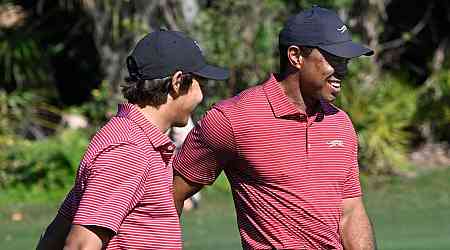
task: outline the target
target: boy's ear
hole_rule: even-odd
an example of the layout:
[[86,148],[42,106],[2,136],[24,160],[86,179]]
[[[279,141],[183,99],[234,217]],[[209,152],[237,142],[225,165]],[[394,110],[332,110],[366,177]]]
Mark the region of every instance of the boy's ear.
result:
[[171,82],[170,90],[169,92],[175,97],[180,95],[180,90],[182,79],[182,71],[178,71],[173,74]]

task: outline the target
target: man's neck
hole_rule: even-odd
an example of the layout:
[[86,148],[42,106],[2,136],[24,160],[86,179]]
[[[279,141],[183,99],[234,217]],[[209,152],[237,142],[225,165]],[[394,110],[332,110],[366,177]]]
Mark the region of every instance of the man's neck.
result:
[[315,114],[318,108],[319,102],[313,98],[305,98],[301,92],[299,81],[299,75],[294,73],[294,74],[285,75],[283,80],[280,83],[283,90],[289,101],[295,105],[298,110],[302,113],[309,115]]

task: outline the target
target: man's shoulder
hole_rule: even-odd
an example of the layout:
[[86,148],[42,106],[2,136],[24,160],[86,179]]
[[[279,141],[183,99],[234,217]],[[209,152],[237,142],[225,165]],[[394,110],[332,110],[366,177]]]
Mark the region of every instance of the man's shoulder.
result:
[[336,119],[348,121],[352,122],[347,112],[333,104],[334,103],[322,102],[321,101],[321,106],[323,111],[326,117],[327,116],[332,117]]
[[263,88],[263,85],[259,84],[244,90],[238,94],[230,98],[218,102],[212,107],[226,113],[236,111],[244,111],[247,109],[252,108],[259,103],[266,100]]
[[331,103],[322,103],[322,108],[324,112],[325,116],[325,120],[326,118],[329,124],[330,123],[337,124],[339,128],[342,133],[346,133],[351,132],[352,134],[356,133],[355,129],[354,128],[352,120],[350,116],[347,112],[342,109]]

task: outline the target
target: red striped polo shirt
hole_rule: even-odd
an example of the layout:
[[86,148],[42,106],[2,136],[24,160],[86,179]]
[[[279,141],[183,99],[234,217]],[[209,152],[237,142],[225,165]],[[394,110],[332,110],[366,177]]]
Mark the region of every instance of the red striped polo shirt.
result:
[[173,178],[173,173],[171,161],[175,146],[166,135],[148,121],[142,113],[132,104],[120,104],[118,112],[105,126],[98,131],[91,141],[87,150],[80,164],[73,189],[69,193],[61,207],[59,213],[79,225],[94,225],[110,229],[114,234],[108,244],[106,249],[182,249],[181,232],[178,216],[174,205],[172,184]]
[[357,158],[357,135],[347,114],[330,104],[323,102],[319,112],[309,117],[297,110],[284,93],[279,82],[272,76],[263,84],[243,91],[240,95],[216,104],[199,122],[189,135],[174,161],[174,168],[181,175],[193,182],[207,185],[213,183],[223,169],[229,181],[234,198],[243,249],[343,249],[339,232],[339,223],[342,217],[342,201],[346,198],[361,196]]

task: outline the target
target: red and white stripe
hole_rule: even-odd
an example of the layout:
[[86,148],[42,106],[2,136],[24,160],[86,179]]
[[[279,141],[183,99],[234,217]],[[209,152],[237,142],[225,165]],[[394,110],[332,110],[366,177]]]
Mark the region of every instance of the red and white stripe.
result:
[[173,174],[171,160],[175,147],[168,137],[151,124],[133,104],[120,104],[117,116],[113,117],[93,138],[80,164],[74,186],[61,207],[59,213],[71,220],[73,224],[101,226],[115,232],[105,249],[182,249],[181,231],[172,194],[172,186]]
[[211,185],[223,169],[229,180],[234,198],[242,244],[245,249],[342,249],[339,227],[342,199],[361,196],[357,158],[357,137],[349,117],[342,111],[327,103],[321,103],[321,110],[312,116],[300,113],[284,94],[279,83],[272,77],[263,84],[249,89],[235,97],[218,103],[207,113],[189,135],[174,162],[174,167],[177,172],[193,182]]

